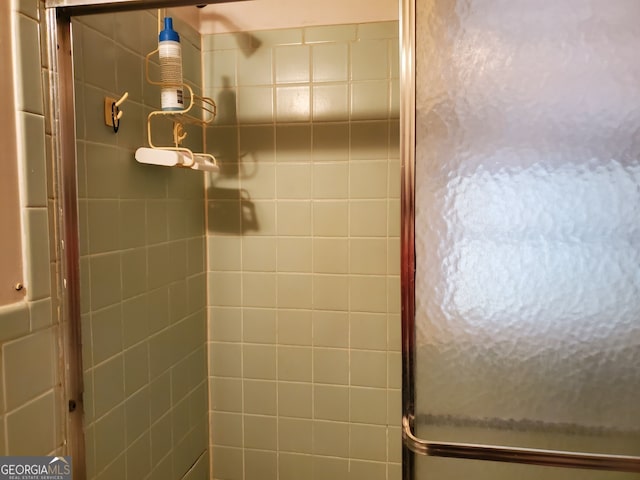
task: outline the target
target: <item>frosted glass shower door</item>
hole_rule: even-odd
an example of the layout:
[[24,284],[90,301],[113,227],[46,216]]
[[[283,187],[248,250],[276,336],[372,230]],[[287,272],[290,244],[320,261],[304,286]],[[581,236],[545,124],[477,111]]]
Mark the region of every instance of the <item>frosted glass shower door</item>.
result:
[[[633,0],[417,0],[415,36],[415,327],[411,357],[414,380],[411,419],[415,436],[427,440],[640,457],[640,2]],[[546,477],[538,471],[537,478],[590,478],[565,472],[553,477],[551,467]],[[640,478],[636,472],[623,478]],[[498,478],[523,476],[513,473]]]

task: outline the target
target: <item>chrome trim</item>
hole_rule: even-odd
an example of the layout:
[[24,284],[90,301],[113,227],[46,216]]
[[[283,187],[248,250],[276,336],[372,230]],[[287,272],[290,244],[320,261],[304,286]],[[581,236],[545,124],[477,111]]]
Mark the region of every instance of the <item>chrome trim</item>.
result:
[[79,480],[86,479],[86,465],[83,423],[83,380],[80,303],[79,244],[76,175],[74,88],[72,58],[71,22],[69,17],[54,9],[48,9],[46,13],[50,85],[49,96],[53,146],[56,211],[56,233],[60,264],[58,275],[61,335],[64,366],[64,381],[65,403],[75,408],[66,408],[66,450],[73,459],[73,478]]
[[[415,239],[414,223],[415,219],[415,173],[415,61],[414,57],[415,45],[415,0],[401,0],[399,16],[400,62],[400,143],[401,169],[401,232],[400,236],[401,250],[401,285],[402,369],[402,405],[403,417],[413,418],[415,397],[414,386],[415,371],[414,364],[415,340],[415,249],[414,245]],[[414,456],[409,449],[403,447],[403,479],[409,480],[414,478]]]
[[45,0],[46,8],[53,8],[58,9],[68,15],[79,15],[103,13],[122,11],[189,6],[209,4],[230,3],[248,0]]
[[435,442],[423,440],[415,436],[412,431],[408,417],[403,417],[403,443],[409,450],[422,455],[464,459],[481,460],[544,466],[640,473],[640,458],[631,456],[583,453],[564,451],[487,445],[444,442]]
[[415,69],[416,21],[415,0],[401,0],[400,13],[400,59],[401,63],[400,82],[400,150],[402,165],[401,214],[401,269],[402,321],[402,399],[403,417],[402,421],[403,439],[403,479],[410,480],[414,477],[414,459],[410,452],[422,455],[431,456],[503,462],[545,466],[628,472],[640,472],[640,457],[603,454],[595,454],[489,445],[427,441],[414,436],[415,394],[415,256],[415,146],[416,142],[415,127],[416,91]]

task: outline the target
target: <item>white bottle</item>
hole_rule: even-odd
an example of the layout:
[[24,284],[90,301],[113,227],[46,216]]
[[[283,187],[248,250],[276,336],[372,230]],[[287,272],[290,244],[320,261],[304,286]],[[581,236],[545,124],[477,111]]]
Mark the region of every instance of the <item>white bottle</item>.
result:
[[173,29],[172,17],[164,17],[164,28],[159,35],[159,51],[161,78],[163,85],[161,89],[161,108],[165,111],[184,110],[184,100],[182,84],[182,61],[180,39],[178,33]]

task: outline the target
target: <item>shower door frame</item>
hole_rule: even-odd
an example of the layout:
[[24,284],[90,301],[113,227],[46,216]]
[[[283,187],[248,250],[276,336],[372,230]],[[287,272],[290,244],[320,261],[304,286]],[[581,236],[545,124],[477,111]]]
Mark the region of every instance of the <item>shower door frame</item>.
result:
[[410,480],[414,478],[414,468],[415,454],[429,456],[476,460],[483,460],[543,466],[640,473],[640,457],[605,454],[591,454],[567,451],[521,448],[505,446],[432,441],[421,439],[415,435],[415,356],[416,352],[415,285],[416,262],[415,247],[415,216],[416,76],[416,1],[438,1],[436,0],[400,0],[400,150],[402,169],[401,178],[401,273],[402,339],[402,399],[403,479]]
[[65,454],[72,457],[73,479],[86,480],[86,457],[83,424],[83,391],[82,340],[80,306],[80,272],[76,148],[74,87],[71,20],[72,16],[113,12],[236,2],[246,0],[45,0],[47,55],[49,66],[49,89],[47,93],[51,123],[54,189],[56,201],[56,247],[60,260],[58,275],[60,290],[58,294],[60,305],[60,341],[63,366],[63,387],[66,416],[63,420]]

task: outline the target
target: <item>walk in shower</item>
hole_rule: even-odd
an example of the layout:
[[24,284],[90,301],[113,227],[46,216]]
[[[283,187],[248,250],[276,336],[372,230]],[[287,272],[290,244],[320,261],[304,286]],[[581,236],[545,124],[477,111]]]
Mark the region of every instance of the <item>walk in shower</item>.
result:
[[[214,98],[219,112],[212,128],[188,128],[188,147],[215,155],[219,174],[136,164],[133,154],[146,140],[147,115],[159,106],[159,87],[146,82],[144,56],[157,47],[158,11],[139,8],[186,6],[196,12],[193,0],[132,1],[47,0],[52,97],[53,157],[59,160],[56,183],[65,376],[66,444],[80,479],[220,480],[489,478],[632,479],[640,472],[640,372],[638,185],[638,8],[632,0],[596,1],[401,1],[399,22],[394,18],[261,30],[236,28],[238,20],[213,11],[208,20],[230,31],[204,33],[178,17],[175,24],[182,38],[184,80],[198,94]],[[104,97],[118,98],[128,91],[119,132],[105,126]],[[151,76],[158,74],[158,63],[150,62]],[[172,136],[170,123],[159,135]],[[207,18],[208,6],[195,15]]]

